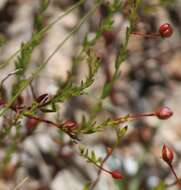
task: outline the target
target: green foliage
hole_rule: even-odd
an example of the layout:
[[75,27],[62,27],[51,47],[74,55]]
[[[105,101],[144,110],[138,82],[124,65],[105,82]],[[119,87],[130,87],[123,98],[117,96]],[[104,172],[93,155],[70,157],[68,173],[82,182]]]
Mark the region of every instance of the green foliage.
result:
[[[32,76],[28,79],[26,81],[22,87],[22,85],[16,84],[14,87],[13,96],[11,100],[9,102],[6,107],[0,110],[0,116],[3,115],[16,99],[23,91],[39,74],[46,65],[56,53],[60,50],[67,40],[68,40],[79,30],[81,26],[94,12],[100,4],[98,3],[88,12],[72,30],[63,41],[60,42],[60,43],[55,49],[42,64],[39,65],[32,74]],[[24,73],[26,69],[27,64],[30,58],[32,50],[38,45],[39,40],[43,38],[44,35],[50,28],[53,25],[60,19],[75,8],[76,8],[81,5],[83,1],[81,1],[72,7],[73,8],[68,9],[67,13],[62,15],[54,22],[47,27],[46,27],[42,30],[34,35],[31,40],[27,43],[31,47],[25,46],[29,50],[25,53],[22,48],[22,53],[20,57],[19,56],[18,61],[16,64],[16,68],[20,70],[21,74],[22,72]],[[77,89],[70,87],[71,91],[74,91],[76,95],[80,94],[83,88],[84,89],[90,85],[91,85],[92,80],[93,80],[91,76],[85,83],[81,83],[80,87]],[[21,84],[20,80],[20,76],[21,75],[17,74],[17,78],[19,79],[19,82]],[[94,70],[90,70],[91,73]],[[96,69],[94,68],[92,67],[92,69]],[[69,94],[68,92],[67,95]]]
[[87,148],[83,147],[85,146],[80,146],[79,149],[81,156],[82,156],[87,159],[87,161],[92,163],[99,164],[101,163],[102,159],[102,157],[98,157],[93,150],[91,151]]
[[39,13],[43,13],[44,12],[47,10],[50,3],[50,0],[41,0],[39,9]]
[[125,41],[123,45],[124,46],[120,48],[119,52],[120,52],[115,62],[115,70],[111,81],[110,82],[106,82],[104,85],[102,92],[101,98],[103,99],[107,97],[110,94],[111,90],[112,89],[114,84],[119,77],[120,76],[120,72],[119,70],[122,63],[126,60],[127,54],[127,48],[130,34],[131,30],[130,27],[127,27],[125,39]]
[[[35,16],[34,27],[36,31],[41,31],[32,35],[32,37],[28,42],[24,43],[22,43],[20,51],[20,54],[17,59],[15,63],[16,70],[18,70],[17,74],[16,72],[17,80],[12,93],[13,95],[17,93],[21,87],[24,82],[24,77],[26,71],[31,60],[31,57],[34,49],[40,44],[44,37],[46,32],[46,30],[43,30],[43,26],[42,24],[43,20],[43,16],[42,15],[47,8],[48,8],[49,2],[48,0],[42,0],[37,15]],[[23,79],[23,81],[21,81],[22,79]]]
[[78,96],[82,95],[85,89],[86,89],[93,84],[94,80],[94,77],[97,72],[98,69],[100,64],[100,60],[93,54],[94,53],[88,52],[87,57],[87,61],[89,68],[89,72],[88,76],[87,76],[85,81],[81,81],[81,84],[78,86],[77,86],[72,83],[71,83],[68,81],[66,85],[61,89],[57,92],[56,96],[52,99],[52,103],[62,102],[69,98],[73,96]]
[[156,187],[152,190],[165,190],[166,189],[165,184],[164,182],[160,182],[160,184]]
[[36,35],[31,38],[33,39],[29,41],[31,42],[23,43],[22,44],[21,49],[20,56],[18,56],[16,63],[15,61],[16,69],[17,70],[18,70],[20,71],[16,73],[18,80],[18,82],[25,72],[30,61],[32,54],[33,51],[36,46],[39,45],[39,44],[43,38],[43,35],[38,35],[34,34]]
[[[103,121],[98,121],[97,116],[104,108],[104,101],[110,94],[116,82],[120,76],[120,66],[124,63],[128,56],[128,45],[131,33],[134,28],[138,18],[138,11],[142,2],[141,0],[128,0],[127,5],[129,8],[129,15],[128,17],[129,23],[124,34],[124,40],[119,42],[117,51],[113,65],[113,73],[108,82],[106,81],[101,89],[101,94],[96,95],[96,104],[89,107],[91,107],[87,112],[89,113],[87,117],[82,116],[82,121],[79,123],[76,121],[74,126],[65,126],[63,119],[59,119],[59,115],[58,104],[68,102],[72,97],[84,95],[89,93],[88,89],[92,86],[95,81],[96,75],[103,65],[104,67],[101,55],[98,55],[95,47],[105,32],[113,31],[114,17],[115,14],[122,11],[123,1],[119,0],[114,0],[107,4],[107,1],[101,0],[93,1],[95,2],[93,6],[79,21],[68,34],[58,45],[47,58],[34,69],[29,78],[26,76],[33,52],[40,45],[46,34],[58,21],[85,2],[85,0],[81,0],[76,3],[61,15],[53,22],[44,27],[45,11],[49,8],[50,0],[41,0],[39,10],[38,8],[34,20],[34,28],[32,37],[29,41],[22,43],[21,48],[17,51],[4,63],[0,65],[0,69],[5,66],[18,54],[15,64],[16,73],[15,71],[14,73],[16,77],[14,85],[11,87],[12,92],[9,98],[7,94],[5,98],[6,103],[1,105],[0,116],[3,116],[7,120],[3,127],[0,138],[3,140],[8,137],[11,141],[11,146],[8,145],[5,151],[5,155],[0,166],[1,170],[10,160],[13,152],[16,151],[16,146],[24,137],[21,133],[22,126],[21,123],[24,118],[29,119],[33,116],[36,121],[58,128],[60,132],[62,142],[64,134],[68,135],[73,142],[80,143],[81,135],[94,134],[98,132],[103,131],[110,126],[116,134],[115,146],[111,146],[111,151],[115,148],[126,134],[128,127],[122,125],[131,120],[129,114],[118,118],[110,118],[113,116],[103,118]],[[44,68],[69,39],[76,34],[85,22],[90,19],[91,15],[97,11],[102,3],[106,6],[107,12],[100,21],[93,38],[89,39],[87,34],[84,38],[80,53],[73,59],[72,68],[69,72],[66,80],[62,82],[58,81],[59,83],[58,89],[54,96],[48,96],[48,101],[41,105],[37,102],[36,95],[34,95],[32,90],[32,102],[27,105],[16,105],[18,97],[28,88]],[[103,167],[104,161],[111,155],[107,155],[105,160],[96,155],[95,151],[90,150],[84,146],[80,146],[79,150],[82,157],[86,158],[87,162],[93,163],[95,165],[101,170]],[[75,79],[76,76],[74,72],[82,64],[86,64],[88,68],[85,78],[78,82]],[[137,190],[139,187],[139,177],[129,181],[129,190]],[[46,119],[42,120],[42,115],[46,117],[45,112],[56,112],[56,119],[55,123]],[[164,190],[165,187],[164,183],[160,183],[154,190]],[[171,3],[171,1],[167,0],[166,1],[160,0],[160,3],[166,5]],[[124,182],[118,182],[119,189],[124,189]],[[90,182],[84,186],[83,190],[88,190],[90,186]],[[11,136],[12,128],[14,127],[15,131],[14,135]],[[6,111],[9,111],[7,115],[5,115]],[[4,85],[0,86],[3,90]],[[0,46],[1,44],[1,35],[0,37]],[[112,174],[108,170],[107,173]],[[2,45],[4,42],[2,38]]]
[[126,132],[127,132],[128,126],[124,126],[126,127],[121,128],[118,130],[118,134],[116,135],[118,135],[118,139],[120,139],[125,136]]
[[86,183],[88,184],[85,184],[82,190],[89,190],[90,184],[91,183]]
[[[32,38],[27,42],[26,43],[22,43],[20,51],[20,55],[18,57],[16,63],[15,61],[16,70],[20,71],[16,73],[17,79],[17,83],[19,83],[25,72],[30,62],[31,57],[34,49],[39,45],[42,40],[44,36],[46,31],[41,31],[42,25],[40,28],[40,22],[42,21],[38,20],[36,20],[36,18],[38,19],[40,16],[42,20],[43,19],[42,14],[48,7],[49,3],[49,0],[42,0],[41,3],[39,10],[36,16],[35,15],[35,24],[34,26],[36,30],[41,32],[33,34]],[[19,88],[15,85],[16,90],[17,92]]]
[[39,8],[37,11],[37,12],[34,18],[34,29],[37,31],[41,31],[43,27],[44,23],[43,25],[44,21],[44,12],[48,9],[50,2],[50,0],[41,0]]
[[0,47],[1,47],[6,43],[6,39],[4,35],[0,34]]
[[175,2],[175,0],[160,0],[160,4],[165,6],[168,5],[173,5]]

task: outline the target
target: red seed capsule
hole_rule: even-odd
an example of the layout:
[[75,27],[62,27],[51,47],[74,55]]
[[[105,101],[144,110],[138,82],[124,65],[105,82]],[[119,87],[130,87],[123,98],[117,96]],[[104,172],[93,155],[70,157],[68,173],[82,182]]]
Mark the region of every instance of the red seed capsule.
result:
[[48,98],[48,94],[43,94],[39,96],[36,100],[36,102],[43,104],[47,102]]
[[106,46],[108,46],[112,44],[115,40],[116,37],[114,32],[112,31],[105,31],[104,33],[103,31],[103,35],[105,42]]
[[160,107],[162,108],[158,108],[155,112],[155,115],[160,119],[164,120],[170,118],[173,114],[173,113],[170,108],[166,107]]
[[76,129],[77,125],[77,123],[75,121],[71,120],[66,120],[63,124],[64,128],[68,130],[69,131],[74,131]]
[[165,23],[161,25],[159,29],[159,34],[160,32],[161,37],[166,38],[170,37],[173,33],[173,29],[171,25],[167,23]]
[[162,159],[169,164],[171,164],[174,158],[174,154],[172,150],[170,149],[164,144],[162,150]]
[[110,155],[113,153],[113,149],[109,147],[107,147],[106,150],[107,150],[107,154]]
[[115,179],[123,179],[123,177],[119,170],[115,170],[111,172],[112,177]]
[[0,99],[0,106],[4,105],[5,104],[4,100]]
[[39,121],[37,119],[33,118],[27,118],[26,124],[26,128],[29,130],[34,129],[39,123]]

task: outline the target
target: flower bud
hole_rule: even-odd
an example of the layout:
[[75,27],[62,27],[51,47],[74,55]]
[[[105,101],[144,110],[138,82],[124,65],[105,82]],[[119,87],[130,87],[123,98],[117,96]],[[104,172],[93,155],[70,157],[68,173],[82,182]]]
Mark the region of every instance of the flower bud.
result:
[[119,170],[115,170],[111,172],[112,177],[115,179],[123,179],[123,177]]
[[43,94],[39,96],[36,100],[37,103],[39,103],[43,104],[47,102],[48,98],[48,94]]
[[5,104],[4,100],[0,99],[0,106],[4,105]]
[[164,144],[162,150],[162,159],[170,165],[172,162],[174,158],[174,154],[172,150],[170,149]]
[[105,42],[106,46],[108,46],[112,44],[115,40],[116,36],[115,38],[115,33],[112,31],[105,31],[104,30],[103,35]]
[[170,108],[166,107],[160,107],[162,108],[158,108],[155,112],[155,114],[158,118],[163,120],[166,119],[170,118],[173,114],[173,113]]
[[111,147],[107,147],[106,150],[108,155],[111,155],[113,153],[113,149]]
[[66,120],[63,124],[64,128],[68,130],[68,131],[72,131],[77,127],[77,123],[75,121],[71,120]]
[[26,128],[29,130],[33,129],[38,125],[39,121],[37,119],[33,118],[27,118],[26,124]]
[[24,103],[24,99],[23,96],[19,95],[16,101],[16,104],[20,106],[21,105]]
[[173,33],[173,29],[170,24],[166,23],[165,23],[161,25],[159,29],[159,34],[160,32],[161,37],[166,38],[170,37]]

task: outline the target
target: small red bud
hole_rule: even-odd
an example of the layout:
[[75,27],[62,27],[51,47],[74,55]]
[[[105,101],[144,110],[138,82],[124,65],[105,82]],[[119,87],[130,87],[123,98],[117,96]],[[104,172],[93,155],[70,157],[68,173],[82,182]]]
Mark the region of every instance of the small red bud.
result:
[[47,102],[48,98],[48,94],[43,94],[39,96],[36,100],[37,103],[45,104],[43,103]]
[[166,107],[160,107],[162,108],[158,108],[155,112],[155,114],[158,118],[163,120],[166,119],[170,118],[173,114],[173,113],[170,108]]
[[19,95],[21,96],[18,96],[17,101],[17,105],[22,105],[24,103],[24,99],[23,96]]
[[67,129],[71,131],[75,129],[77,127],[77,123],[75,121],[71,120],[66,120],[63,124],[63,126]]
[[159,32],[161,36],[161,37],[166,38],[170,37],[173,33],[173,29],[171,25],[167,23],[163,23],[165,24],[160,25]]
[[170,165],[172,162],[174,158],[174,154],[172,150],[170,149],[164,144],[162,150],[162,159]]
[[123,179],[123,177],[119,170],[115,170],[111,172],[112,177],[115,179]]
[[28,118],[26,122],[26,127],[29,131],[30,130],[34,128],[38,125],[39,121],[37,119],[33,118]]
[[4,100],[0,99],[0,106],[4,105],[5,104]]
[[113,150],[112,148],[108,147],[105,149],[107,150],[107,154],[110,155],[112,154]]
[[105,42],[105,44],[108,46],[112,44],[115,40],[116,36],[115,38],[115,33],[112,31],[105,31],[104,30],[103,35]]

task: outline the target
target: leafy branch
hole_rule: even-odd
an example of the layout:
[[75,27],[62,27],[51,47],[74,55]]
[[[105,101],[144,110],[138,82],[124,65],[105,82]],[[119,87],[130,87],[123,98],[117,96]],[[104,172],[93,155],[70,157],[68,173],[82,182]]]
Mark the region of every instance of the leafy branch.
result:
[[[97,8],[101,3],[103,1],[99,1],[99,3],[98,3],[87,13],[73,29],[67,36],[55,49],[42,64],[39,65],[32,74],[32,76],[28,78],[30,79],[21,80],[19,83],[19,87],[20,88],[16,89],[16,93],[14,95],[4,108],[0,110],[0,116],[2,116],[13,103],[17,98],[23,91],[33,80],[33,79],[37,77],[42,70],[56,53],[60,50],[65,43],[67,41],[76,33],[87,19],[94,13]],[[91,79],[86,82],[87,83],[82,83],[81,88],[81,89],[86,88],[86,86],[92,85],[91,84],[92,78],[91,76]],[[80,91],[80,89],[78,90]],[[41,34],[40,35],[41,37]]]

